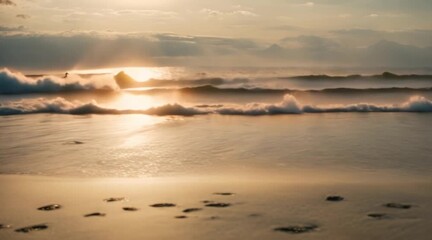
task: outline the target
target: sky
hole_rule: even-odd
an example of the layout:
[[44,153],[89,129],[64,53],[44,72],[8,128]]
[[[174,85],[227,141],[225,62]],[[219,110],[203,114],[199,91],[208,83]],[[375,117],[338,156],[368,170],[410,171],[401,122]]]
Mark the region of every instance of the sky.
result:
[[319,0],[311,1],[289,0],[199,0],[74,0],[0,0],[0,66],[24,70],[56,70],[124,66],[243,66],[378,67],[428,68],[432,65],[432,0]]

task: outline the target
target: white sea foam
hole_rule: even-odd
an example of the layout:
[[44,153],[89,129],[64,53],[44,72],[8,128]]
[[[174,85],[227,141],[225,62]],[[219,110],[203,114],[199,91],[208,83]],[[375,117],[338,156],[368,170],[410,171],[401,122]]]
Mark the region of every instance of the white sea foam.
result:
[[95,76],[88,79],[75,75],[70,75],[66,78],[64,78],[53,76],[44,76],[33,79],[18,72],[12,72],[6,68],[1,70],[0,71],[0,94],[11,94],[34,93],[47,93],[73,91],[106,90],[114,90],[119,88],[116,83],[112,78],[100,77]]
[[78,101],[74,101],[72,102],[60,97],[58,97],[54,99],[39,98],[35,99],[27,99],[14,102],[10,102],[5,104],[0,104],[0,115],[34,114],[41,113],[72,114],[78,115],[91,114],[145,114],[162,116],[167,115],[177,115],[188,116],[206,113],[197,109],[184,107],[178,104],[169,104],[148,109],[139,110],[121,109],[117,109],[104,107],[93,101],[86,103],[82,103]]
[[286,94],[281,102],[273,104],[256,103],[252,103],[244,105],[224,106],[216,108],[190,107],[186,107],[179,104],[170,104],[144,109],[133,110],[129,109],[118,109],[106,107],[100,105],[94,101],[86,103],[76,101],[72,102],[59,97],[54,99],[39,98],[37,99],[29,99],[5,103],[0,105],[0,115],[32,114],[41,113],[76,114],[143,114],[163,116],[170,115],[190,116],[204,114],[239,115],[257,116],[262,115],[294,114],[311,113],[357,112],[432,112],[432,101],[421,96],[414,96],[405,102],[399,104],[385,105],[380,105],[368,103],[363,103],[343,105],[326,105],[322,106],[316,105],[303,105],[292,95]]

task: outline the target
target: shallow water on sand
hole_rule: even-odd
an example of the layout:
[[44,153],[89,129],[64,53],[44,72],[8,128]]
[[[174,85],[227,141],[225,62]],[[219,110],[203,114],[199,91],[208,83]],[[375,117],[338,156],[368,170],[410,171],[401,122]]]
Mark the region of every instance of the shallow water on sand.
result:
[[405,113],[334,113],[251,117],[243,116],[221,116],[215,115],[188,117],[155,117],[143,115],[86,115],[82,116],[42,114],[28,115],[2,116],[0,123],[0,172],[4,174],[19,173],[64,176],[97,176],[122,177],[180,175],[193,174],[218,174],[228,172],[264,170],[284,172],[315,171],[334,173],[370,173],[378,175],[393,172],[398,176],[407,175],[430,179],[432,143],[431,114]]

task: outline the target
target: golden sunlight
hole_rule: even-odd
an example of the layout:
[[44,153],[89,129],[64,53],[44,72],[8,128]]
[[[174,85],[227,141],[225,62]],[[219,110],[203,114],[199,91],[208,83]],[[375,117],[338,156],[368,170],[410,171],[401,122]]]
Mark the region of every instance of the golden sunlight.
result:
[[121,68],[109,68],[97,69],[75,70],[70,73],[77,74],[110,74],[115,75],[120,72],[123,71],[128,75],[138,82],[143,82],[147,81],[151,79],[155,79],[170,78],[170,71],[165,68],[157,67],[125,67]]
[[127,93],[123,94],[119,95],[114,101],[109,104],[110,107],[118,109],[142,110],[147,109],[155,105],[160,105],[165,103],[158,100],[151,96],[145,95],[139,95]]
[[124,72],[135,80],[139,82],[144,82],[149,80],[153,78],[160,78],[162,75],[160,71],[156,68],[135,67],[134,67],[130,67],[128,68],[124,68],[123,70]]

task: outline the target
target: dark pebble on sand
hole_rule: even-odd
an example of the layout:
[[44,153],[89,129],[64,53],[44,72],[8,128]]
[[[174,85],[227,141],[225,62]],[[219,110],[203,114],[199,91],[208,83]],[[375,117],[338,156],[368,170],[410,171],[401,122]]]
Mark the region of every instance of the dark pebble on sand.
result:
[[0,224],[0,229],[8,229],[12,227],[11,225],[5,224]]
[[95,212],[93,213],[92,213],[84,215],[84,217],[105,217],[106,215],[105,213]]
[[175,207],[176,205],[172,203],[156,203],[158,204],[149,205],[152,207],[158,208],[171,207]]
[[410,209],[412,206],[408,204],[392,203],[388,203],[383,206],[390,208],[405,209]]
[[214,195],[229,196],[234,195],[234,193],[228,192],[217,192],[215,193],[214,194]]
[[303,233],[310,232],[318,228],[318,226],[316,225],[292,225],[294,226],[281,227],[275,228],[274,231],[286,232],[287,233],[298,234]]
[[229,203],[209,203],[204,206],[209,207],[223,208],[231,206],[231,204]]
[[38,208],[38,210],[43,211],[50,211],[60,209],[62,206],[58,204],[53,204],[44,206]]
[[386,214],[384,213],[370,213],[372,214],[368,214],[368,218],[369,217],[376,219],[385,219],[390,217]]
[[106,202],[111,202],[122,201],[126,199],[123,197],[119,197],[117,198],[108,198],[103,200]]
[[45,224],[37,224],[39,225],[35,225],[21,228],[15,230],[15,232],[26,233],[28,233],[34,231],[38,231],[47,229],[49,227]]
[[122,209],[125,211],[137,211],[140,209],[133,207],[123,207]]
[[328,196],[326,199],[326,201],[338,202],[344,200],[344,197],[338,196]]
[[181,216],[175,216],[176,219],[184,219],[188,217],[184,215],[179,215]]
[[182,211],[185,213],[189,213],[203,210],[200,208],[189,208]]

